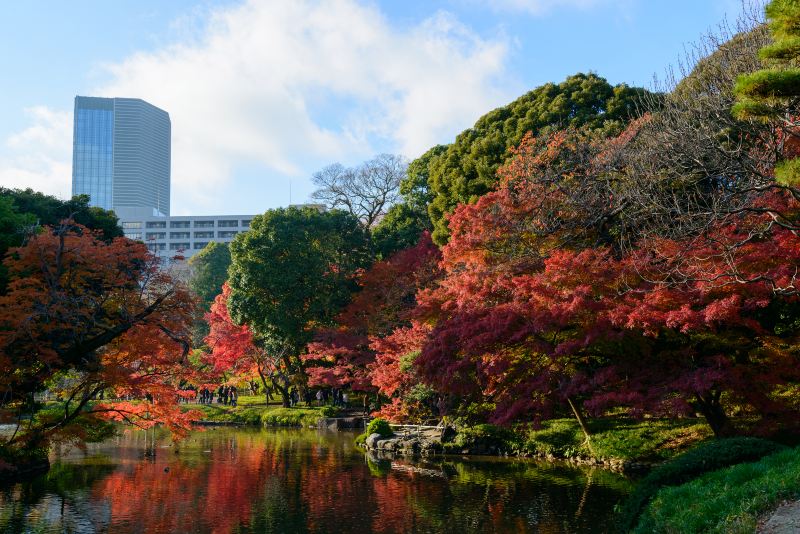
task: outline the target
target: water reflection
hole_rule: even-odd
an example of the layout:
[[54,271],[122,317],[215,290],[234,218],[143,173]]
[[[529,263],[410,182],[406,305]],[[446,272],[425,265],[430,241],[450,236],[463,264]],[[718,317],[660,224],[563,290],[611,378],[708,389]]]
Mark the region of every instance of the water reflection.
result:
[[55,451],[53,469],[44,477],[0,490],[0,529],[6,532],[221,533],[268,532],[383,533],[408,532],[602,532],[607,527],[611,508],[630,489],[627,480],[609,473],[520,460],[487,460],[437,459],[413,462],[369,457],[352,445],[352,434],[293,430],[217,429],[196,433],[174,447],[166,436],[129,432],[108,442],[80,451]]

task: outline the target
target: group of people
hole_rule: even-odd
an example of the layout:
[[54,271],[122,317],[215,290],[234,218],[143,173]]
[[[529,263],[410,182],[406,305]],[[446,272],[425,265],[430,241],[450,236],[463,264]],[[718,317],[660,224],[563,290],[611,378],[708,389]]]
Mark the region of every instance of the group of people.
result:
[[[316,402],[317,406],[331,405],[345,409],[349,408],[349,394],[342,388],[324,388],[316,390],[291,386],[288,393],[290,406],[299,406],[301,399],[301,390],[303,400],[307,406],[311,406]],[[197,391],[196,400],[199,404],[212,405],[215,401],[220,404],[236,406],[238,402],[238,388],[233,385],[229,386],[225,385],[216,389],[204,387]],[[191,397],[183,399],[188,402]],[[195,390],[190,385],[189,390]]]
[[[232,385],[230,386],[219,386],[216,393],[217,402],[221,404],[236,406],[238,401],[238,391],[236,387]],[[211,389],[203,387],[199,392],[197,397],[200,404],[213,404],[215,395],[213,388]]]
[[349,395],[343,389],[335,388],[329,389],[321,389],[317,391],[316,396],[317,404],[320,406],[329,404],[329,399],[332,399],[332,405],[340,407],[347,408],[349,403]]

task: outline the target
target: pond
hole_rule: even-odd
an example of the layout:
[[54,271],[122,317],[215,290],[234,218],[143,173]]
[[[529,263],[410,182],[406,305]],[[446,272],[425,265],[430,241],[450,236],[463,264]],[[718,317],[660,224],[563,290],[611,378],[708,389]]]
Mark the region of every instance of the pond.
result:
[[48,533],[228,533],[271,532],[292,533],[503,532],[579,533],[607,531],[613,506],[631,489],[626,478],[602,470],[516,459],[438,457],[427,460],[378,460],[354,446],[352,433],[297,430],[216,428],[195,432],[175,446],[166,434],[129,430],[104,443],[88,445],[86,450],[53,450],[51,472],[31,481],[0,488],[0,531]]

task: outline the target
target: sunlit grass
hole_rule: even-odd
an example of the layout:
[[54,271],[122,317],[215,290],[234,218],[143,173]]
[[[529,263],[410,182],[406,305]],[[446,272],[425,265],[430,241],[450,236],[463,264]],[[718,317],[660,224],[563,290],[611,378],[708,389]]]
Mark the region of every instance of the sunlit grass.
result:
[[185,409],[199,410],[203,415],[202,420],[220,423],[234,423],[250,425],[279,426],[307,426],[316,425],[317,421],[321,416],[320,409],[313,407],[297,407],[285,408],[277,404],[271,405],[241,404],[233,406],[216,404],[186,405]]
[[[706,424],[696,419],[646,419],[638,420],[618,417],[590,419],[588,423],[595,457],[658,461],[669,458],[711,437],[711,432]],[[567,418],[544,421],[541,428],[530,431],[521,446],[523,451],[536,454],[549,454],[558,457],[592,456],[576,420]]]

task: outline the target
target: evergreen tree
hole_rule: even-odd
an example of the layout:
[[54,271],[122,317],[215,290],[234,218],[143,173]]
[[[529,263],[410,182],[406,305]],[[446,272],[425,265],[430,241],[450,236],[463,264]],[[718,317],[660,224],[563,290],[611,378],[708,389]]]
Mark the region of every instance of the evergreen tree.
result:
[[[800,0],[772,0],[765,8],[768,23],[774,42],[762,48],[759,54],[765,65],[764,69],[739,77],[735,89],[738,99],[732,110],[737,117],[768,121],[777,119],[786,129],[788,142],[797,144],[799,140],[796,133],[797,103],[800,96]],[[800,182],[800,162],[792,152],[788,158],[778,164],[775,169],[776,180],[785,185],[794,185]]]

